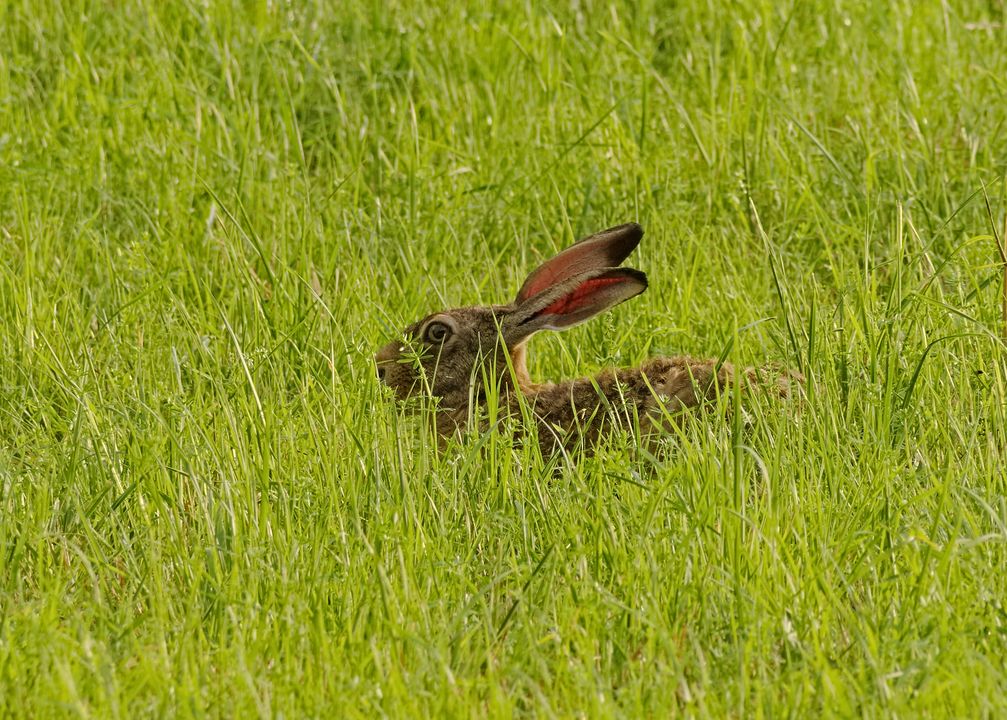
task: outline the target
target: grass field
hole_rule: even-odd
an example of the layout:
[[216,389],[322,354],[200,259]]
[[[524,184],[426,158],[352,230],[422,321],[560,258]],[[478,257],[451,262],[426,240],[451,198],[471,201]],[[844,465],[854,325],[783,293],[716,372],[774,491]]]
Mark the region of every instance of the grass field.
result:
[[[1007,712],[1007,370],[1001,288],[1007,142],[1007,20],[1004,2],[610,3],[426,3],[13,0],[0,4],[0,715],[38,717],[573,717],[998,717]],[[444,306],[508,300],[534,264],[579,236],[633,219],[648,231],[631,264],[649,273],[651,290],[593,323],[532,342],[532,375],[553,380],[674,352],[801,367],[809,381],[803,403],[749,397],[750,429],[711,419],[690,424],[659,459],[639,452],[633,437],[618,438],[595,457],[558,465],[499,433],[471,436],[440,454],[421,420],[401,413],[377,384],[372,354],[403,325]]]

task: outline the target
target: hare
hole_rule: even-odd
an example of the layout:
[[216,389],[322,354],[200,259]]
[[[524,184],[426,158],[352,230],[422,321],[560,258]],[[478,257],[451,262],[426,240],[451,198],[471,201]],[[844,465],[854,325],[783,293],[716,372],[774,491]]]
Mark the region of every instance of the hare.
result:
[[[540,445],[544,453],[581,442],[589,449],[613,427],[635,427],[646,434],[668,430],[688,410],[716,397],[732,384],[735,372],[730,364],[681,356],[651,358],[637,368],[609,369],[595,376],[554,383],[533,383],[526,369],[526,343],[537,331],[568,329],[643,292],[648,286],[646,274],[636,269],[618,267],[638,245],[644,233],[640,225],[631,222],[586,237],[542,264],[528,276],[511,304],[465,307],[437,312],[405,328],[402,339],[385,345],[375,356],[379,378],[402,400],[422,393],[437,398],[436,427],[442,438],[464,427],[471,417],[470,402],[484,400],[486,380],[493,379],[500,383],[501,403],[507,412],[518,412],[521,395],[536,417]],[[767,369],[776,392],[785,398],[802,378],[797,373]],[[747,380],[758,383],[764,373],[753,368],[744,371]]]

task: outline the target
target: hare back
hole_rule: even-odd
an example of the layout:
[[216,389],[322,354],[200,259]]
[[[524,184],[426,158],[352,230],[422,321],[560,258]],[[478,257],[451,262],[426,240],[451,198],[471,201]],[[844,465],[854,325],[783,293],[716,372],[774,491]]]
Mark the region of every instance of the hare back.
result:
[[608,369],[595,376],[559,383],[534,386],[527,389],[525,399],[536,417],[543,446],[558,443],[569,446],[570,440],[583,441],[590,445],[597,441],[607,426],[621,425],[647,431],[665,425],[662,419],[701,404],[704,399],[713,398],[730,383],[733,373],[731,366],[725,363],[718,368],[715,360],[700,360],[688,357],[656,357],[635,368]]
[[[539,440],[545,450],[560,444],[568,446],[582,441],[591,446],[611,427],[635,428],[644,434],[669,430],[671,424],[681,422],[689,409],[704,405],[730,389],[737,373],[731,364],[685,356],[655,357],[636,368],[608,369],[595,376],[561,383],[536,386],[527,389],[525,399],[532,409],[539,425]],[[745,368],[741,380],[744,385],[768,386],[777,396],[788,397],[794,385],[803,379],[774,365],[761,368]]]

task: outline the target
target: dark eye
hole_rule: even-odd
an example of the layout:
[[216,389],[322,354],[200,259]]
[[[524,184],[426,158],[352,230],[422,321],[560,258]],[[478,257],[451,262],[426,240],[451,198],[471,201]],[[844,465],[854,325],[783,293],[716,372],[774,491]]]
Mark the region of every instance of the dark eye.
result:
[[435,344],[439,344],[445,341],[451,333],[450,327],[443,323],[434,321],[430,323],[426,328],[424,332],[424,338],[428,343]]

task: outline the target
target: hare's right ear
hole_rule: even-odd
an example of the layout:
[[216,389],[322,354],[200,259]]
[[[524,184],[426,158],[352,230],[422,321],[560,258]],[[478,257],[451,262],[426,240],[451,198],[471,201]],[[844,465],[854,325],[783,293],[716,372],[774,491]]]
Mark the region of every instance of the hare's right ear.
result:
[[511,346],[518,345],[539,330],[562,330],[575,326],[608,309],[643,292],[647,287],[646,275],[638,270],[627,268],[610,268],[584,273],[549,288],[518,304],[506,317],[503,327],[505,340]]
[[619,266],[638,245],[643,235],[643,228],[638,223],[629,223],[608,229],[582,239],[544,263],[531,273],[522,286],[515,300],[515,304],[519,305],[546,290],[560,285],[573,278],[590,272]]

